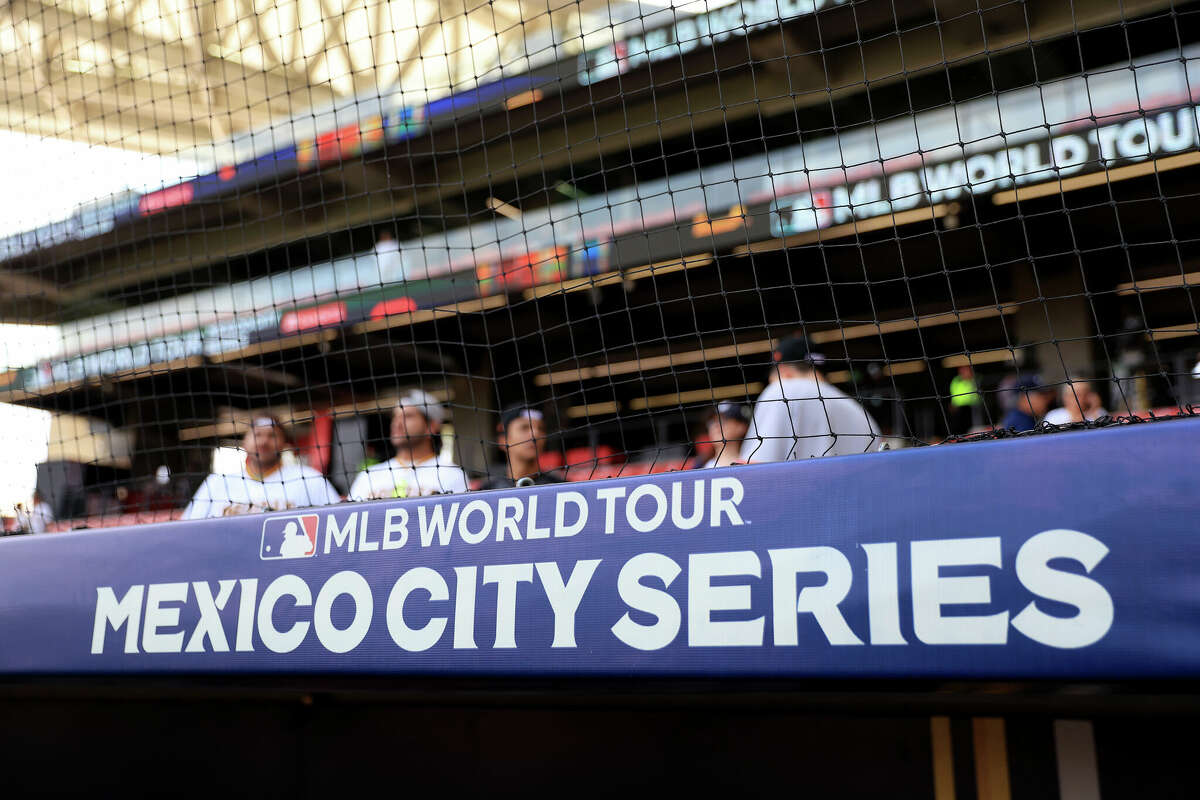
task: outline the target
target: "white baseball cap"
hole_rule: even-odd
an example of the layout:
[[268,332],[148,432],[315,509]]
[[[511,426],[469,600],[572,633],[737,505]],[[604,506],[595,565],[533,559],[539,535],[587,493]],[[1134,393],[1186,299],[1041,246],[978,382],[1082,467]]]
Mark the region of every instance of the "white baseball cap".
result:
[[412,389],[399,399],[398,407],[416,407],[430,421],[444,422],[446,414],[444,406],[436,397],[429,393],[419,389]]

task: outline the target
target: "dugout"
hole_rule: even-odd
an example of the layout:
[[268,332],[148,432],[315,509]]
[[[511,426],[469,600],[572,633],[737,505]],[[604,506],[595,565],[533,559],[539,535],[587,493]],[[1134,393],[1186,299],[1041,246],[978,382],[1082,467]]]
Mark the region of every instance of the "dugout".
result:
[[[828,355],[827,376],[870,409],[897,448],[947,438],[948,382],[965,363],[976,367],[985,424],[1001,417],[1003,377],[1036,370],[1052,386],[1083,377],[1102,385],[1107,408],[1136,420],[1196,399],[1195,220],[1200,189],[1197,2],[746,2],[693,15],[661,10],[640,34],[621,27],[610,42],[556,53],[416,101],[362,93],[316,109],[290,108],[299,91],[270,70],[257,75],[287,136],[237,136],[212,172],[154,192],[114,195],[61,223],[0,240],[0,320],[63,325],[68,353],[0,375],[0,400],[50,409],[127,444],[119,454],[58,456],[50,468],[101,491],[166,474],[162,505],[180,504],[250,417],[270,410],[298,428],[300,456],[343,476],[372,443],[386,456],[385,415],[407,387],[431,390],[452,408],[456,459],[477,472],[494,459],[496,412],[519,399],[548,408],[556,451],[582,453],[574,477],[618,479],[564,490],[672,497],[695,436],[715,400],[753,398],[767,380],[772,338],[801,330]],[[650,525],[525,537],[519,558],[501,538],[431,549],[380,548],[396,517],[473,503],[478,519],[543,493],[542,514],[557,506],[549,488],[325,508],[308,513],[0,539],[0,750],[21,760],[8,777],[16,792],[311,794],[371,790],[596,795],[617,791],[973,798],[1186,796],[1188,735],[1197,718],[1194,563],[1181,543],[1195,525],[1193,420],[716,472],[746,516]],[[796,574],[776,581],[776,558],[810,557],[813,548],[850,577],[840,643],[807,619],[791,644],[780,621],[801,613]],[[619,621],[651,628],[652,613],[619,600],[625,566],[647,554],[689,576],[654,592],[676,605],[678,632],[654,650],[617,645]],[[1045,587],[1047,574],[1109,603],[1109,627],[1079,646],[1049,645],[1008,619],[1071,606]],[[581,555],[598,571],[599,603],[578,614],[580,647],[558,649],[560,609],[541,570]],[[958,620],[992,632],[967,642],[921,632],[916,597],[945,580],[965,594]],[[228,87],[213,79],[232,64],[221,41],[157,45],[179,63],[201,59],[208,115]],[[395,587],[414,571],[426,582],[410,608],[444,624],[427,658],[400,643],[417,629]],[[331,648],[360,618],[323,589],[337,575],[364,590],[377,617],[345,650]],[[706,607],[696,628],[734,622],[752,641],[692,640],[694,597],[723,594],[752,604]],[[312,521],[311,561],[280,563],[267,528]],[[1029,571],[1020,553],[1044,533],[1086,543],[1092,558],[1047,555]],[[472,594],[491,566],[509,577],[514,648],[501,645],[502,592]],[[90,64],[54,47],[11,87]],[[83,9],[15,10],[77,31]],[[914,552],[951,554],[920,582]],[[147,106],[133,125],[175,129]],[[49,104],[78,105],[75,82]],[[0,44],[28,28],[0,26]],[[723,568],[692,581],[697,563]],[[231,5],[201,3],[200,18]]]
[[[0,585],[0,633],[17,645],[0,652],[0,742],[25,765],[8,783],[18,792],[102,790],[147,795],[189,773],[184,793],[251,790],[272,797],[400,783],[409,791],[600,795],[619,790],[763,793],[799,790],[824,795],[1008,798],[1184,795],[1190,782],[1185,742],[1198,712],[1192,675],[1198,637],[1186,623],[1194,603],[1186,580],[1195,564],[1178,547],[1195,517],[1187,469],[1197,422],[1192,420],[896,453],[708,471],[710,481],[741,481],[743,500],[727,499],[745,525],[635,531],[620,519],[610,536],[600,520],[569,542],[594,561],[595,575],[569,625],[575,648],[551,649],[561,628],[536,583],[512,596],[514,649],[500,642],[502,592],[480,590],[460,616],[461,591],[382,602],[410,574],[458,574],[462,563],[513,566],[513,558],[563,560],[562,539],[416,546],[392,553],[327,544],[316,558],[291,563],[259,558],[262,517],[0,539],[8,579]],[[646,556],[677,559],[689,577],[669,585],[680,614],[676,634],[637,650],[621,648],[611,623],[622,612],[619,574]],[[778,556],[823,540],[855,565],[849,593],[834,603],[857,646],[832,646],[829,620],[773,600],[781,581]],[[1043,580],[1022,566],[1025,548],[1042,549],[1051,539],[1105,551],[1077,580],[1098,590],[1070,597],[1086,623],[1028,627],[1025,584]],[[221,614],[211,593],[176,592],[182,577],[215,588],[221,575],[252,575],[263,586],[309,586],[317,599],[352,572],[369,581],[376,622],[360,628],[357,610],[314,602],[280,602],[280,590],[249,591],[244,578]],[[917,580],[918,558],[958,565],[944,581],[974,581],[958,613],[920,622],[920,608],[938,589]],[[369,512],[363,540],[386,537],[383,512],[446,507],[455,497],[385,501],[319,512],[339,522]],[[893,586],[880,585],[861,540],[903,555]],[[939,643],[938,632],[965,624],[1000,632],[1004,641]],[[559,486],[476,494],[481,502],[549,500]],[[661,475],[596,483],[606,489],[666,488],[680,476]],[[755,640],[701,640],[713,624],[751,631]],[[990,541],[1003,557],[985,566],[961,555]],[[1102,464],[1083,488],[1064,464]],[[758,552],[764,572],[748,574],[745,559]],[[475,645],[464,653],[453,648],[468,629]],[[427,620],[454,620],[427,639]],[[72,771],[54,770],[62,752],[72,753]],[[1059,563],[1072,557],[1052,547],[1041,557]],[[990,491],[979,491],[979,470],[990,470]],[[1083,528],[1029,533],[1048,523]],[[842,502],[821,504],[838,485]],[[1083,501],[1060,502],[1072,486]],[[962,519],[976,520],[964,539]]]
[[[1048,140],[1018,136],[990,150],[978,145],[970,177],[937,151],[924,158],[924,195],[903,194],[905,167],[886,160],[875,179],[866,160],[835,171],[795,161],[795,148],[845,130],[888,141],[913,114],[930,126],[978,114],[997,92],[1018,112],[1068,102],[1080,73],[1097,86],[1121,82],[1116,57],[1160,65],[1164,34],[1180,32],[1182,52],[1190,52],[1188,25],[1150,11],[1117,27],[1099,24],[1075,36],[1049,38],[899,77],[887,72],[884,39],[866,50],[868,68],[882,71],[867,93],[827,75],[833,94],[807,87],[815,53],[896,23],[868,3],[732,38],[702,52],[652,59],[612,76],[591,61],[563,60],[527,77],[553,80],[560,91],[490,97],[481,90],[432,111],[427,129],[380,147],[322,144],[308,169],[239,164],[227,189],[199,178],[189,197],[169,191],[116,218],[109,232],[18,252],[5,264],[48,308],[16,292],[4,313],[11,319],[75,318],[80,364],[47,364],[7,376],[7,400],[93,416],[136,434],[133,473],[150,476],[158,466],[198,479],[206,470],[207,447],[231,435],[237,417],[268,407],[300,423],[375,414],[403,384],[431,387],[452,403],[463,465],[479,471],[487,465],[495,411],[517,399],[552,405],[561,449],[599,447],[671,469],[687,457],[696,425],[713,399],[754,397],[764,377],[770,337],[802,328],[829,353],[831,378],[866,402],[888,434],[917,443],[944,438],[947,383],[962,362],[975,365],[986,390],[1013,369],[1042,372],[1049,383],[1086,376],[1107,381],[1109,410],[1130,413],[1185,404],[1195,395],[1188,374],[1196,356],[1189,239],[1174,230],[1195,212],[1195,140],[1168,66],[1148,70],[1142,97],[1109,106],[1086,124],[1111,132],[1082,155],[1055,148],[1073,128],[1051,125]],[[254,302],[260,314],[196,336],[174,319],[175,340],[148,347],[132,333],[104,346],[95,331],[228,286],[266,287],[264,280],[306,281],[323,269],[335,276],[332,290],[295,303]],[[614,228],[608,241],[559,239],[534,226],[524,255],[512,256],[506,219],[488,204],[498,197],[530,219],[590,199],[618,212],[631,191],[645,195],[640,224]],[[408,253],[479,224],[493,225],[503,251],[388,292],[386,256],[371,249],[383,229],[394,233]],[[727,201],[729,164],[750,164],[767,163],[774,200]],[[1015,9],[997,8],[986,17],[992,33],[1010,30]],[[475,175],[463,157],[497,163],[502,150],[512,167]],[[1023,179],[1008,188],[986,176],[999,165]],[[896,192],[895,207],[880,209],[872,181]],[[825,194],[786,188],[802,174]],[[900,45],[909,56],[930,43],[908,37]],[[902,24],[917,24],[926,8],[912,4]],[[384,289],[358,285],[363,267]],[[1033,80],[1056,88],[1020,95]],[[974,34],[951,25],[964,49]],[[1076,19],[1107,12],[1076,8]],[[1059,30],[1048,10],[1043,31]],[[993,397],[984,416],[1001,415]]]

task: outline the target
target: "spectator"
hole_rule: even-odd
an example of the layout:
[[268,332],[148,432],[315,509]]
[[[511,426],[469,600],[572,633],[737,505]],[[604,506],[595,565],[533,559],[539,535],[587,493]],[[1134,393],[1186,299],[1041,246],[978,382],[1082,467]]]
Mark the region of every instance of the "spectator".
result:
[[757,399],[747,437],[744,441],[741,456],[743,461],[768,462],[815,457],[861,453],[871,450],[880,436],[879,426],[858,402],[825,380],[819,368],[825,361],[824,355],[814,351],[802,336],[793,336],[780,340],[773,353],[772,380]]
[[966,433],[979,423],[983,404],[983,396],[979,393],[973,369],[970,365],[963,365],[958,368],[957,373],[950,383],[949,390],[950,398],[949,402],[950,418],[952,433],[960,434]]
[[519,485],[562,483],[565,479],[560,471],[541,472],[539,464],[540,458],[544,450],[546,435],[546,427],[544,415],[540,410],[519,405],[503,412],[498,427],[498,444],[505,457],[506,471],[503,476],[490,476],[479,488],[486,489],[510,488]]
[[1040,376],[1027,374],[1019,377],[1015,383],[1016,401],[1002,419],[1000,427],[1020,432],[1034,429],[1039,418],[1045,415],[1053,399],[1053,390],[1043,386]]
[[1016,388],[1021,380],[1021,375],[1016,372],[1011,372],[1003,377],[999,382],[996,389],[996,398],[999,404],[1002,417],[1006,416],[1016,406],[1019,399],[1019,393]]
[[451,464],[440,463],[437,456],[439,433],[445,420],[445,410],[438,399],[424,391],[413,390],[402,398],[392,414],[390,434],[396,454],[392,459],[369,467],[359,474],[350,488],[349,499],[357,501],[400,498],[462,492],[468,489],[466,476],[461,468]]
[[[404,279],[402,260],[399,243],[389,229],[379,233],[374,249],[377,262],[376,280],[373,284],[377,285],[398,282]],[[370,288],[368,284],[365,288]]]
[[283,463],[282,453],[290,440],[280,420],[269,414],[254,418],[241,443],[247,455],[241,473],[233,475],[210,474],[196,492],[183,514],[182,519],[198,519],[295,508],[303,508],[337,503],[341,500],[333,486],[316,470],[306,465]]
[[1069,381],[1061,390],[1060,398],[1063,407],[1054,409],[1046,414],[1044,421],[1056,425],[1063,425],[1096,420],[1109,414],[1103,407],[1101,398],[1088,381]]
[[51,523],[55,522],[55,517],[52,507],[44,498],[39,491],[35,489],[33,496],[33,504],[30,513],[31,531],[34,533],[45,533]]
[[708,442],[713,446],[714,456],[705,462],[694,465],[699,468],[707,468],[731,465],[742,462],[741,454],[744,440],[749,427],[751,417],[749,407],[742,403],[730,402],[722,402],[717,405],[710,414],[706,427]]
[[49,525],[56,520],[50,505],[45,501],[39,491],[35,489],[32,504],[28,507],[18,504],[16,508],[18,522],[17,529],[22,532],[31,533],[43,533],[47,532]]
[[25,504],[17,503],[14,507],[14,518],[13,533],[20,534],[25,534],[32,533],[31,511]]

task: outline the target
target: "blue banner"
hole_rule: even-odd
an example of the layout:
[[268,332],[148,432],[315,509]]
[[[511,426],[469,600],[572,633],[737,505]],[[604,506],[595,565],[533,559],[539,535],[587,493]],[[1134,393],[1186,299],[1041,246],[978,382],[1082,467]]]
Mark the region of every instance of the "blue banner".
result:
[[1196,538],[1200,420],[827,459],[334,507],[269,515],[1,540],[0,545],[0,673],[294,673],[945,678],[1130,678],[1200,676],[1200,540]]

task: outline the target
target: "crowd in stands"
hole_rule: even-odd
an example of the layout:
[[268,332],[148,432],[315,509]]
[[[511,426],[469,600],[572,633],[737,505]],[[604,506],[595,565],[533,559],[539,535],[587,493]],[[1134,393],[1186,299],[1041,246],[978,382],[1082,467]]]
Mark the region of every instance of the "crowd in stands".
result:
[[[698,469],[862,453],[885,448],[879,424],[859,402],[828,381],[822,371],[826,358],[801,336],[780,339],[775,348],[770,379],[753,406],[733,401],[715,404],[705,422],[706,439],[697,442],[697,455],[689,461],[660,461],[638,469],[593,450],[589,464],[574,464],[545,450],[548,435],[546,414],[534,405],[522,404],[502,411],[495,438],[503,459],[499,470],[473,481],[462,468],[439,455],[446,409],[435,396],[415,389],[401,398],[391,415],[389,437],[396,454],[386,461],[365,460],[344,498],[320,471],[283,456],[292,444],[285,425],[277,416],[263,415],[253,418],[241,442],[246,457],[239,474],[211,474],[205,479],[182,512],[157,513],[153,519],[197,519],[361,501],[391,499],[548,484],[572,480],[688,468]],[[1029,431],[1042,420],[1057,425],[1096,420],[1107,415],[1099,395],[1087,381],[1070,381],[1057,392],[1032,375],[1013,375],[1000,385],[1003,417],[1000,427]],[[963,367],[951,383],[948,409],[952,426],[962,433],[980,429],[984,403],[970,367]],[[37,496],[31,508],[20,508],[13,527],[23,532],[45,532],[54,521],[48,505]],[[135,517],[124,523],[151,520]],[[1056,395],[1062,407],[1053,408]]]

